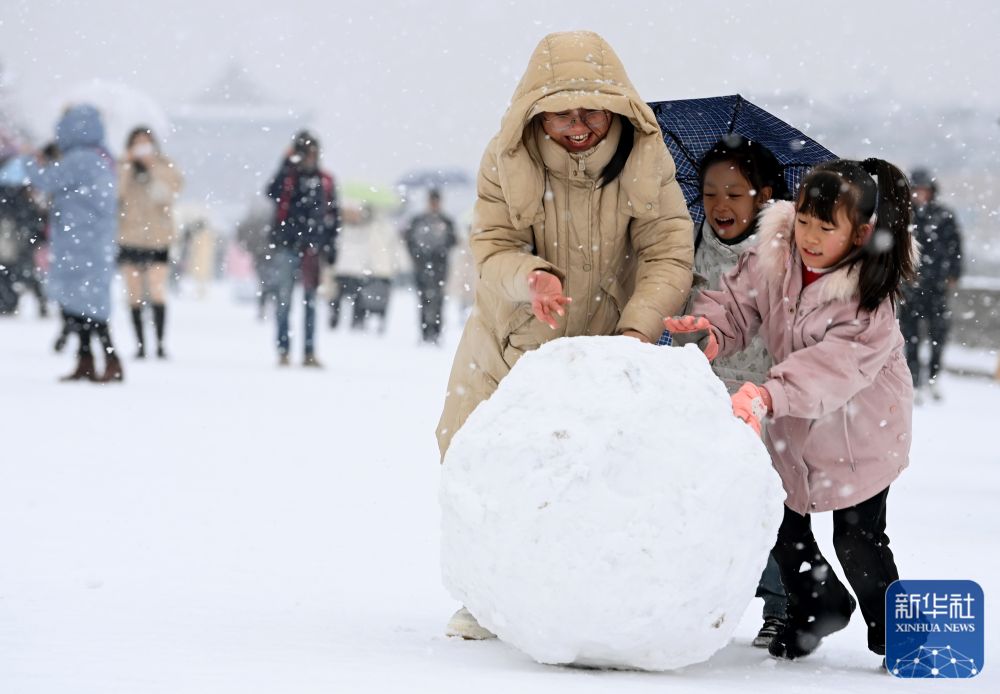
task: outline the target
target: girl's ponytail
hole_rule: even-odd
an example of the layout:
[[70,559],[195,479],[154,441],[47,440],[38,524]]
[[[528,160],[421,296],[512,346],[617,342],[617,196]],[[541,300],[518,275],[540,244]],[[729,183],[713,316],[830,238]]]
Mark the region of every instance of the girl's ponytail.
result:
[[[873,157],[860,162],[861,167],[875,182],[873,200],[865,194],[867,186],[862,186],[862,193],[859,205],[861,214],[873,210],[875,215],[873,232],[864,247],[859,270],[860,303],[862,308],[872,312],[887,295],[899,300],[903,283],[912,279],[915,273],[915,268],[910,231],[911,211],[911,191],[905,174],[889,162]],[[867,223],[871,218],[856,220],[862,224]]]

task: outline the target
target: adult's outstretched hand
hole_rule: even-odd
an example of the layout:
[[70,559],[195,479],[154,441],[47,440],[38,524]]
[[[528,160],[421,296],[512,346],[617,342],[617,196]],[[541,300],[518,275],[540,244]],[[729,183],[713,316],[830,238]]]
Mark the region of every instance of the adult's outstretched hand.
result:
[[563,294],[561,281],[554,274],[541,270],[536,270],[529,275],[528,284],[531,293],[532,309],[535,318],[547,324],[554,330],[557,326],[556,320],[553,314],[560,316],[565,316],[565,306],[571,302],[571,298],[567,297]]

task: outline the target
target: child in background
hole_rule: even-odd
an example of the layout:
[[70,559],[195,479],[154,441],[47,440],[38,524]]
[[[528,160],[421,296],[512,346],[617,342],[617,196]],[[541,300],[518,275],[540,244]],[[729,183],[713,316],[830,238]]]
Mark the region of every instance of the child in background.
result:
[[810,526],[810,513],[833,511],[833,545],[866,619],[869,650],[885,655],[884,599],[887,586],[899,577],[885,530],[889,485],[908,464],[914,394],[894,305],[903,283],[914,275],[913,245],[910,235],[910,191],[904,173],[884,160],[868,159],[862,162],[839,160],[817,166],[803,182],[797,203],[776,202],[761,214],[758,245],[742,256],[736,269],[722,278],[720,291],[704,291],[694,303],[692,315],[664,320],[676,346],[695,341],[710,359],[743,350],[759,332],[775,362],[764,383],[747,382],[732,396],[734,413],[761,433],[760,419],[772,417],[763,437],[786,490],[784,516],[773,552],[788,596],[788,622],[770,642],[769,653],[790,660],[813,652],[823,637],[846,627],[856,603],[819,550]]
[[[719,290],[721,277],[735,268],[740,255],[757,244],[757,215],[770,199],[783,200],[789,197],[782,167],[767,148],[734,134],[719,141],[705,154],[698,165],[705,218],[700,229],[696,230],[694,271],[695,281],[689,307],[702,290]],[[732,395],[746,381],[761,383],[771,365],[771,359],[760,336],[755,336],[743,351],[716,360],[711,367]],[[763,599],[763,624],[752,643],[756,647],[765,648],[786,622],[786,598],[777,564],[770,556],[755,595]]]

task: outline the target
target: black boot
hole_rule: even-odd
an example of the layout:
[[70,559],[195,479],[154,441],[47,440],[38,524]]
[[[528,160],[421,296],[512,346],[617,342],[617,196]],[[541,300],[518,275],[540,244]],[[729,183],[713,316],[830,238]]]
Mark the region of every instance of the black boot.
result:
[[164,347],[165,317],[165,305],[154,303],[152,306],[157,343],[157,357],[161,359],[167,358]]
[[753,640],[752,645],[757,648],[768,648],[773,638],[779,634],[784,629],[787,624],[787,620],[785,617],[769,616],[765,618],[762,626]]
[[819,594],[816,598],[804,600],[794,608],[789,600],[789,620],[771,640],[768,646],[769,653],[774,657],[791,660],[811,654],[820,644],[823,638],[846,627],[856,607],[856,601],[839,580],[831,573],[832,580],[828,579],[819,589]]
[[53,346],[55,352],[60,353],[64,349],[71,334],[76,328],[77,322],[74,318],[62,311],[62,324],[60,332]]
[[821,553],[812,533],[808,516],[800,516],[786,507],[785,515],[773,553],[781,572],[781,580],[787,594],[787,622],[773,638],[768,646],[769,653],[776,658],[793,659],[810,654],[818,647],[823,638],[846,627],[856,606],[856,602]]
[[59,334],[53,346],[53,348],[56,353],[60,353],[65,347],[69,337],[70,332],[68,329],[64,328]]
[[142,321],[142,306],[138,305],[131,308],[131,315],[134,331],[135,331],[138,345],[136,356],[137,360],[145,358],[145,352],[144,331]]

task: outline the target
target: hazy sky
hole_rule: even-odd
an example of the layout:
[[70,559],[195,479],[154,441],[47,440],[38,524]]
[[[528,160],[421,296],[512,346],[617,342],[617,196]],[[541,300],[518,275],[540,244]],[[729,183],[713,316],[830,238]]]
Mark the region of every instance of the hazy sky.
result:
[[780,95],[795,92],[825,99],[851,93],[890,93],[902,101],[960,102],[997,110],[1000,103],[1000,10],[994,0],[975,2],[738,2],[632,2],[576,0],[562,3],[520,2],[274,2],[182,0],[160,3],[90,1],[0,0],[0,58],[8,74],[8,90],[37,132],[47,133],[62,96],[75,85],[97,77],[142,89],[169,111],[212,82],[234,58],[276,100],[312,110],[330,168],[342,174],[389,180],[413,164],[475,167],[536,42],[549,31],[585,28],[602,33],[619,54],[642,96],[650,100],[735,93],[780,100]]

